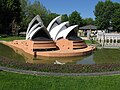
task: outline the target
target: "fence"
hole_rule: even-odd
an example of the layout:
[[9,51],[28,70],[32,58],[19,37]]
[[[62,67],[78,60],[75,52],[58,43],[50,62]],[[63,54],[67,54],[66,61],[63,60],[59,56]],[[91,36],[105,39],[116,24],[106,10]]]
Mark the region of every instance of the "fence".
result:
[[103,47],[108,48],[106,47],[111,48],[120,48],[120,34],[116,33],[108,33],[100,32],[102,33],[98,33],[97,36],[97,40],[102,46]]

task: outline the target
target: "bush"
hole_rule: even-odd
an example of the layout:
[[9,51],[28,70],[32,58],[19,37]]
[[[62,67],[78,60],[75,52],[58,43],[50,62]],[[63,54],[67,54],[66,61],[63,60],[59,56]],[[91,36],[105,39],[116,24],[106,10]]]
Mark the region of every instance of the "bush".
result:
[[0,38],[6,38],[8,36],[5,34],[0,36],[2,37]]

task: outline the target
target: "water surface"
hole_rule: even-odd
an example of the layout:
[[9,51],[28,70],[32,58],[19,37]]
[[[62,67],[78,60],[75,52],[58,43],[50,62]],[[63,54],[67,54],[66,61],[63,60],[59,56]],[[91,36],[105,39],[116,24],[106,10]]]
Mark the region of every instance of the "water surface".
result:
[[25,63],[30,63],[39,64],[43,64],[41,63],[46,64],[54,64],[54,62],[59,61],[57,62],[65,63],[65,64],[74,62],[78,60],[82,60],[84,58],[82,57],[71,57],[57,58],[46,57],[40,56],[34,57],[34,56],[24,52],[23,50],[17,48],[13,48],[13,51],[14,49],[15,53],[19,53],[24,59]]
[[[1,44],[0,45],[0,56],[6,57],[12,60],[18,60],[16,61],[27,63],[40,64],[44,63],[45,64],[55,64],[53,63],[58,62],[68,64],[95,64],[110,63],[120,63],[120,51],[119,49],[115,50],[110,49],[106,50],[108,49],[102,49],[96,50],[94,54],[89,55],[85,56],[73,57],[57,58],[51,58],[38,56],[35,58],[34,56],[24,52],[23,50],[13,47],[11,48],[8,46]],[[112,56],[113,55],[115,56]]]

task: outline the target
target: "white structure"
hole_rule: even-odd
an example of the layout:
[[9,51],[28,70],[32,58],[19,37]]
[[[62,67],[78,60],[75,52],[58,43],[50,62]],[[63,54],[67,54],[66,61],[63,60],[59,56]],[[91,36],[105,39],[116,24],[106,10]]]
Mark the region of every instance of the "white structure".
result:
[[49,32],[53,40],[56,40],[57,35],[62,31],[68,27],[69,23],[68,21],[66,22],[64,22],[59,25],[58,25],[55,27]]
[[66,39],[66,38],[71,31],[75,29],[78,25],[70,26],[69,27],[69,22],[68,21],[64,22],[61,22],[61,16],[59,16],[52,20],[48,26],[46,30],[45,25],[44,27],[43,23],[39,15],[38,15],[34,18],[33,19],[30,23],[27,30],[26,35],[26,40],[31,39],[33,39],[38,32],[40,36],[40,32],[38,31],[43,30],[45,32],[48,37],[48,38],[52,38],[53,40],[57,40],[62,37],[62,38]]
[[41,30],[45,30],[44,31],[47,35],[50,39],[51,38],[48,31],[47,30],[44,26],[44,25],[39,15],[38,15],[36,16],[35,16],[29,24],[26,34],[26,40],[31,39],[32,39],[37,32]]
[[[39,23],[40,24],[40,26],[44,26],[42,21],[39,15],[35,16],[29,24],[28,29],[27,29],[26,35],[28,35],[28,33],[31,30],[32,25],[36,21],[36,24],[38,24]],[[34,30],[33,28],[32,30]],[[40,23],[39,23],[40,22]]]
[[56,37],[55,40],[56,40],[62,37],[65,39],[66,39],[67,35],[75,28],[79,25],[73,25],[75,26],[71,26],[65,29],[60,32],[59,33]]
[[61,16],[59,16],[57,17],[51,21],[47,28],[47,29],[50,33],[51,29],[52,29],[61,23]]
[[102,32],[97,34],[97,39],[100,44],[102,44],[103,47],[116,47],[120,48],[120,34],[114,33],[106,33]]

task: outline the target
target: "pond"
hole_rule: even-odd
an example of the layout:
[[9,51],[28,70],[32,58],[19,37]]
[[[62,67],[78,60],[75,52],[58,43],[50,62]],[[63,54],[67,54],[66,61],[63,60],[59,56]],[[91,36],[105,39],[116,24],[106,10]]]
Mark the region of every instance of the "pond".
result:
[[56,62],[66,64],[96,64],[111,63],[120,63],[120,49],[97,49],[93,54],[85,56],[76,57],[72,57],[58,58],[50,58],[38,56],[36,58],[33,56],[27,53],[26,53],[22,50],[14,47],[10,48],[9,46],[4,45],[0,43],[0,56],[8,58],[11,60],[17,60],[19,62],[29,63],[38,64],[53,64],[51,63],[55,64]]

